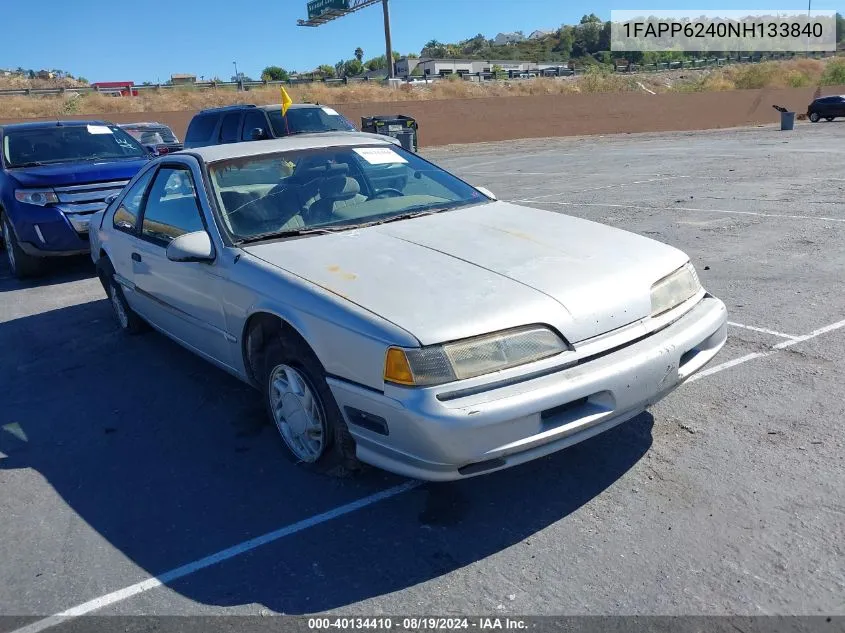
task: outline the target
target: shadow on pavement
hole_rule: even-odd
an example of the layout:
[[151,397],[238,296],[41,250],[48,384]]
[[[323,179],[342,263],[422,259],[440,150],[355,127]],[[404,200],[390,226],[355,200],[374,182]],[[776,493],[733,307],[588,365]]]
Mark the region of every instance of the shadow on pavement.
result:
[[0,247],[0,293],[28,288],[52,286],[94,277],[96,273],[93,262],[88,255],[50,258],[45,261],[43,275],[32,279],[20,280],[13,277],[8,263],[5,251]]
[[[0,470],[31,468],[44,478],[65,505],[120,552],[152,576],[404,481],[373,469],[355,480],[333,480],[311,475],[287,461],[275,431],[266,420],[256,392],[157,334],[128,337],[117,331],[105,299],[0,324],[0,378],[5,390],[0,426],[15,423],[14,432],[0,428]],[[261,604],[281,613],[308,613],[341,607],[416,585],[516,546],[523,547],[537,531],[562,520],[610,486],[643,456],[651,444],[652,417],[646,413],[618,428],[555,455],[507,471],[450,484],[427,484],[394,498],[306,530],[173,583],[171,588],[193,601],[218,606]],[[26,542],[43,544],[26,554],[33,571],[61,537],[50,529],[50,515],[20,519],[15,529],[29,529]],[[97,577],[108,560],[76,560],[77,573]],[[73,542],[55,546],[73,553]],[[80,603],[96,596],[82,595]]]

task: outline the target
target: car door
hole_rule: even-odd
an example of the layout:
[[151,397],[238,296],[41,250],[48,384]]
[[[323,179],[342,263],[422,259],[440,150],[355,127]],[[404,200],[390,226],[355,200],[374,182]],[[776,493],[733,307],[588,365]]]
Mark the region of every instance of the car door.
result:
[[143,296],[135,292],[133,262],[131,255],[137,244],[137,232],[140,227],[139,219],[147,191],[157,171],[155,167],[150,167],[138,177],[121,199],[112,216],[103,220],[111,223],[111,229],[105,233],[107,240],[104,245],[115,272],[116,281],[123,287],[124,295],[131,308],[147,320],[153,317],[149,303]]
[[845,97],[841,96],[837,96],[833,104],[833,108],[831,112],[830,116],[841,117],[845,117]]
[[232,368],[232,343],[235,338],[228,333],[225,315],[221,299],[225,273],[218,260],[211,262],[175,262],[167,259],[166,250],[171,241],[181,235],[197,231],[209,231],[210,214],[206,215],[200,201],[205,197],[197,194],[197,185],[203,186],[197,165],[190,158],[178,161],[163,163],[156,174],[147,193],[139,221],[140,228],[130,257],[133,261],[133,279],[137,293],[150,303],[153,323],[174,339],[202,355],[227,367]]

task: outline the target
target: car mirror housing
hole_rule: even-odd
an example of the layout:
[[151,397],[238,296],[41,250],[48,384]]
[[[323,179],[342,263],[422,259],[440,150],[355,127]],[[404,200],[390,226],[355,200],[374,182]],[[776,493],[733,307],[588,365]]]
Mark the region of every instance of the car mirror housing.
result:
[[488,189],[484,187],[478,186],[475,189],[493,200],[498,200],[497,196]]
[[198,231],[182,235],[174,239],[168,246],[166,250],[166,255],[168,260],[176,262],[210,262],[215,259],[214,248],[209,234],[205,231]]

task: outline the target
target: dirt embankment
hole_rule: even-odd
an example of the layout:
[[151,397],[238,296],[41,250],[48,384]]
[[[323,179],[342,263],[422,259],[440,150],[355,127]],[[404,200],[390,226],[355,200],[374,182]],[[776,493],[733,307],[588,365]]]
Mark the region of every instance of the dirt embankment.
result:
[[[563,136],[710,129],[777,122],[779,115],[771,105],[781,105],[800,113],[805,112],[817,89],[808,88],[744,90],[681,94],[643,94],[621,93],[522,96],[518,97],[340,104],[333,106],[358,126],[362,116],[378,114],[403,114],[415,117],[419,122],[420,145],[429,147],[454,143],[466,143]],[[169,112],[115,113],[102,117],[118,123],[138,121],[158,121],[168,124],[181,139],[194,112]],[[828,86],[821,89],[821,95],[845,94],[845,86]],[[62,117],[68,119],[93,119],[99,115],[78,115]],[[14,121],[0,119],[0,124]]]

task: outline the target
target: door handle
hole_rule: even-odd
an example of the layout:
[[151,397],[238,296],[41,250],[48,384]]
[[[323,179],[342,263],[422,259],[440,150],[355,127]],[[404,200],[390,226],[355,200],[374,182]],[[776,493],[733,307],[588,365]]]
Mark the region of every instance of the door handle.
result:
[[142,260],[141,255],[137,253],[133,252],[131,255],[132,260],[136,262],[141,262]]

